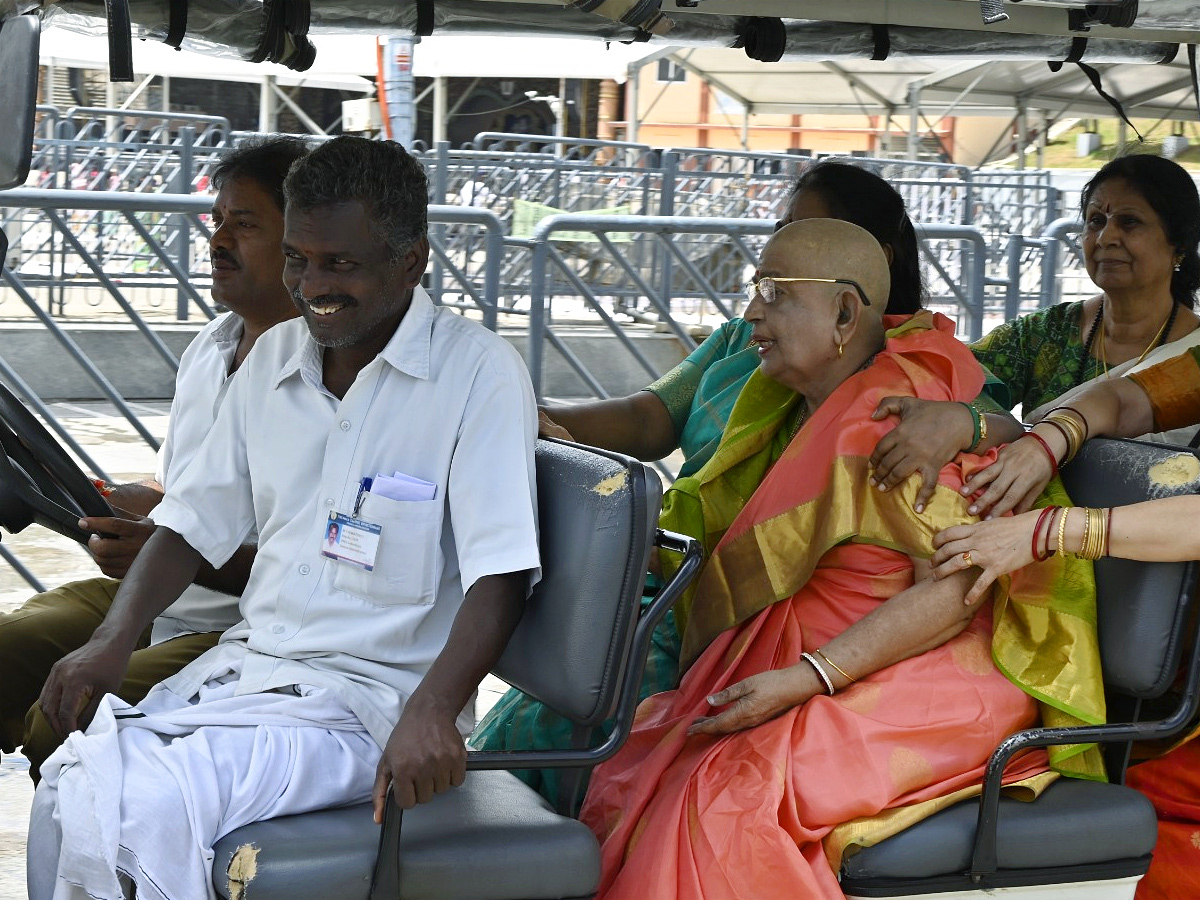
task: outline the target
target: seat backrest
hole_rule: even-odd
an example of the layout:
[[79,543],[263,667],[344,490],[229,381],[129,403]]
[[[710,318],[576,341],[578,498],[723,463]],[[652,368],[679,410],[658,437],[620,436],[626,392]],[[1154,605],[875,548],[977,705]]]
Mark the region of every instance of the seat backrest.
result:
[[[1108,557],[1095,562],[1100,646],[1105,680],[1109,690],[1140,700],[1161,696],[1174,680],[1179,662],[1196,576],[1197,563],[1146,563]],[[1196,493],[1200,487],[1200,459],[1188,448],[1128,440],[1094,439],[1086,443],[1075,460],[1063,468],[1062,477],[1073,504],[1091,507],[1119,506],[1162,497]],[[1179,527],[1195,527],[1193,522],[1181,522]]]
[[540,546],[542,576],[527,603],[525,612],[494,672],[505,681],[546,704],[583,727],[596,725],[611,714],[629,651],[656,527],[662,491],[660,478],[644,464],[630,457],[559,441],[539,440],[536,451]]

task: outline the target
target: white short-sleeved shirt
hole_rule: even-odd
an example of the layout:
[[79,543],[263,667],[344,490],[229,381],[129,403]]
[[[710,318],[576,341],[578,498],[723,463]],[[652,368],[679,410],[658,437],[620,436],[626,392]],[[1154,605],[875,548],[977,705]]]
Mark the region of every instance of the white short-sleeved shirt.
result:
[[[239,678],[239,695],[303,684],[333,689],[383,746],[406,701],[443,647],[466,592],[481,576],[528,570],[538,577],[534,464],[537,415],[528,373],[516,351],[497,335],[433,303],[419,286],[405,316],[384,351],[364,368],[341,401],[322,384],[322,353],[301,319],[283,323],[263,336],[233,379],[217,420],[196,459],[154,511],[155,521],[179,533],[213,565],[221,566],[256,525],[260,545],[241,605],[242,620],[216,646],[165,683],[175,693],[191,698],[205,681],[232,672]],[[329,511],[352,512],[362,477],[398,472],[433,483],[434,500],[403,502],[367,493],[358,517],[383,527],[373,572],[322,556]],[[470,729],[468,714],[460,719],[460,728]]]
[[[240,317],[230,312],[216,317],[199,332],[181,356],[166,436],[158,454],[156,479],[168,491],[194,457],[204,438],[211,429],[226,392],[238,345],[244,332],[244,323]],[[238,598],[193,584],[154,621],[150,642],[157,643],[185,634],[224,631],[239,620]]]

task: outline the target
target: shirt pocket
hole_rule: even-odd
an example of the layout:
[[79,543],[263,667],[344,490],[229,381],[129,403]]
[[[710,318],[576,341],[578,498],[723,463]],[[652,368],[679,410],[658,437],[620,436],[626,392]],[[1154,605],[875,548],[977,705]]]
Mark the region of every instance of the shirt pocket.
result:
[[367,493],[356,517],[381,526],[380,540],[373,569],[369,571],[345,562],[335,562],[334,587],[379,606],[430,605],[435,601],[437,583],[442,568],[440,546],[443,506],[440,499],[425,501],[399,501]]

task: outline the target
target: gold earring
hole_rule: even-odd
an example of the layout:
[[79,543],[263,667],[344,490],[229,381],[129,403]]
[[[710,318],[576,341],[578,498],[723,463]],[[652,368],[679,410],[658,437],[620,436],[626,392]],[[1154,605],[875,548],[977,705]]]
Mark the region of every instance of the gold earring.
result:
[[837,354],[839,358],[842,358],[844,351],[844,345],[839,343],[837,346]]

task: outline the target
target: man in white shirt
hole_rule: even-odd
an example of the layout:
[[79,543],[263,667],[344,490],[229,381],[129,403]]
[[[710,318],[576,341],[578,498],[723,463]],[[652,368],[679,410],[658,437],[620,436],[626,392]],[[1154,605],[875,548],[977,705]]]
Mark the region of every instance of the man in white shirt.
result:
[[[140,900],[207,896],[211,890],[212,844],[246,822],[373,798],[378,820],[389,788],[406,808],[462,781],[473,691],[504,648],[538,573],[533,455],[537,417],[529,377],[516,351],[493,333],[433,303],[419,284],[428,259],[426,179],[420,165],[397,144],[342,137],[322,145],[294,167],[287,181],[284,280],[304,318],[265,334],[235,379],[197,459],[154,512],[159,528],[138,557],[94,640],[57,668],[40,700],[49,720],[68,731],[95,718],[46,762],[31,821],[29,867],[31,898],[120,898],[131,882]],[[256,527],[260,546],[239,608],[243,619],[210,651],[153,692],[134,710],[105,693],[115,682],[135,633],[186,585],[203,560],[219,566]],[[329,522],[339,525],[338,556],[324,554]]]
[[[128,517],[87,519],[84,526],[95,533],[87,546],[105,577],[71,583],[35,596],[15,612],[0,617],[0,750],[11,751],[22,745],[36,783],[41,763],[62,741],[34,705],[54,663],[86,642],[104,618],[129,564],[155,528],[146,517],[186,468],[213,423],[231,377],[263,331],[297,314],[287,289],[282,285],[283,179],[292,163],[307,151],[307,145],[297,138],[283,137],[248,144],[224,157],[214,172],[213,185],[219,190],[213,202],[210,252],[213,268],[212,299],[230,309],[203,328],[181,357],[166,438],[159,454],[155,480],[108,487],[108,500]],[[193,584],[140,635],[125,676],[115,693],[130,704],[141,700],[149,689],[215,645],[220,633],[238,621],[237,596],[248,574],[253,546],[239,552],[219,573],[207,567]]]

